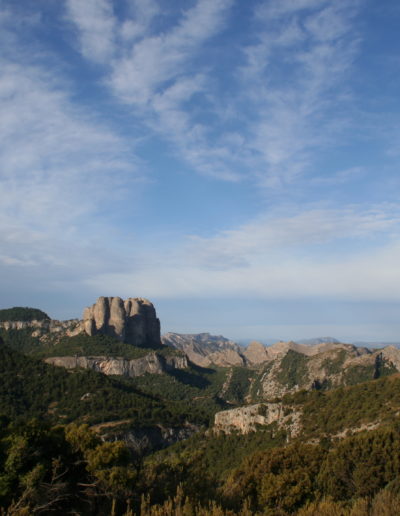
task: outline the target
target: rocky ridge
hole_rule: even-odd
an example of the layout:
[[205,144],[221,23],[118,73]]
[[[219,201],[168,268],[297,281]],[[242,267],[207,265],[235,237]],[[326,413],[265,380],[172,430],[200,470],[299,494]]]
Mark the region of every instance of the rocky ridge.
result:
[[38,337],[42,340],[46,340],[47,336],[56,336],[58,335],[71,337],[77,335],[83,331],[82,321],[78,319],[74,319],[63,321],[48,319],[43,320],[21,321],[6,321],[0,322],[0,328],[7,330],[32,330],[31,337]]
[[114,358],[102,356],[77,356],[51,357],[44,359],[47,363],[69,369],[82,368],[88,369],[108,375],[119,375],[129,377],[134,377],[141,376],[147,373],[152,374],[163,374],[178,369],[184,369],[188,367],[188,362],[186,356],[164,356],[158,353],[152,352],[141,358],[128,360],[123,358]]
[[341,385],[349,385],[391,374],[400,370],[400,351],[395,348],[385,348],[381,350],[370,350],[345,344],[320,347],[319,352],[312,351],[307,354],[290,348],[285,352],[282,348],[280,353],[263,364],[253,386],[253,399],[268,400],[303,389],[308,390],[312,389],[331,388]]
[[192,334],[180,334],[171,332],[163,335],[161,339],[163,344],[179,350],[185,353],[191,362],[202,367],[207,367],[211,365],[215,365],[223,367],[232,366],[246,366],[246,359],[243,353],[244,350],[236,343],[222,336],[213,336],[208,333]]

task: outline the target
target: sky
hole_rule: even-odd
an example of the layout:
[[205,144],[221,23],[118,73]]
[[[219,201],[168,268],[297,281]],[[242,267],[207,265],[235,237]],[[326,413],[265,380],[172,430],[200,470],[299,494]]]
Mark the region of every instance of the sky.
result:
[[299,339],[330,335],[343,341],[400,341],[400,34],[400,4],[397,0],[345,0],[97,0],[0,0],[0,308],[31,306],[43,309],[54,319],[80,318],[83,308],[94,303],[98,296],[145,297],[154,302],[164,332],[223,334],[232,339]]

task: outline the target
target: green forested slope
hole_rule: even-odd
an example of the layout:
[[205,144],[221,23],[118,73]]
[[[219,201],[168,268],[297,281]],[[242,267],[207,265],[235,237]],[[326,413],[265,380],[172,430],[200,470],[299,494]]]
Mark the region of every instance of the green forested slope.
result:
[[[92,423],[128,417],[138,425],[160,422],[174,424],[187,420],[201,419],[194,408],[198,393],[203,393],[209,402],[216,403],[226,372],[192,368],[180,376],[150,376],[123,381],[88,371],[67,372],[16,352],[3,344],[0,348],[0,477],[0,505],[8,510],[8,515],[47,514],[68,510],[82,515],[103,514],[150,516],[183,515],[200,516],[291,516],[377,516],[384,506],[388,515],[395,514],[400,505],[400,442],[399,407],[400,377],[394,376],[328,392],[299,393],[284,400],[303,409],[303,431],[290,443],[285,432],[272,425],[250,435],[215,435],[205,432],[148,457],[144,463],[140,447],[119,442],[102,442],[84,426],[64,425],[69,421]],[[378,425],[376,429],[346,436],[344,431],[373,421]],[[240,385],[247,380],[239,374],[236,384]]]
[[[130,420],[132,425],[141,426],[158,424],[165,425],[180,425],[186,421],[201,425],[209,425],[216,411],[220,410],[227,405],[217,396],[227,375],[225,370],[204,369],[193,365],[185,370],[177,370],[165,375],[154,375],[148,374],[137,378],[111,377],[89,370],[82,369],[71,371],[49,365],[33,357],[19,353],[3,343],[0,347],[0,414],[4,414],[12,418],[43,417],[52,421],[84,421],[92,424],[114,420]],[[125,351],[125,346],[137,358],[135,347],[101,336],[95,338],[79,336],[79,339],[71,338],[71,346],[82,346],[85,352],[91,349],[96,355],[101,351],[106,352],[109,345],[112,351]],[[139,353],[147,353],[142,348]],[[62,340],[60,346],[64,345]]]
[[0,322],[11,321],[19,321],[46,320],[50,320],[50,317],[46,313],[39,309],[26,307],[12,307],[14,308],[2,309],[0,311]]

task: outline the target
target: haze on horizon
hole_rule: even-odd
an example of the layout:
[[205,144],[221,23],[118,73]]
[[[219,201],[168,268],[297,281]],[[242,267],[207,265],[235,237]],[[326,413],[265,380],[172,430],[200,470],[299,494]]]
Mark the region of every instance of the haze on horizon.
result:
[[321,0],[172,0],[99,0],[21,1],[3,0],[0,5],[0,190],[0,307],[31,306],[43,309],[53,318],[75,318],[100,295],[149,298],[155,305],[164,331],[222,334],[233,339],[296,339],[330,335],[344,341],[400,341],[400,211],[399,136],[400,5],[394,1],[351,0],[344,2]]

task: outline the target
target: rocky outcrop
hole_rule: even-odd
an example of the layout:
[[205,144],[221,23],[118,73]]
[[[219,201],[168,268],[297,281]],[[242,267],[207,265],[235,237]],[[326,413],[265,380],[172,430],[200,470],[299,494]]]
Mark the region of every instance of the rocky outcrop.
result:
[[381,353],[383,358],[390,362],[399,372],[400,370],[400,349],[394,346],[388,346],[380,350],[379,350],[375,353]]
[[103,334],[115,337],[122,341],[141,347],[159,347],[161,342],[160,337],[160,322],[156,315],[155,309],[152,303],[146,299],[142,298],[130,298],[124,301],[119,297],[99,297],[95,304],[85,309],[83,315],[83,327],[85,332],[91,336],[99,334]]
[[130,377],[134,377],[141,376],[147,373],[154,374],[161,374],[172,371],[176,369],[183,369],[188,367],[187,356],[165,356],[155,352],[147,355],[141,358],[135,359],[113,358],[101,356],[78,356],[50,357],[45,359],[46,362],[53,365],[64,367],[68,369],[83,368],[90,369],[108,375],[118,375]]
[[284,428],[293,437],[300,431],[300,419],[301,413],[290,406],[287,406],[282,403],[260,403],[256,404],[219,412],[215,413],[214,430],[217,433],[231,433],[235,431],[244,434],[257,430],[259,426],[266,426],[273,423],[277,423],[278,428]]
[[275,347],[275,353],[271,353],[268,347],[268,355],[275,355],[265,362],[259,373],[256,384],[258,390],[252,394],[254,400],[262,399],[269,400],[303,389],[307,390],[332,388],[342,385],[350,385],[376,378],[383,375],[400,371],[400,350],[390,347],[379,350],[374,350],[362,348],[347,344],[324,343],[316,346],[302,346],[295,343],[279,343]]
[[239,345],[222,336],[213,336],[208,333],[192,334],[186,334],[168,333],[162,336],[162,343],[169,346],[184,352],[192,363],[205,367],[213,364],[221,367],[246,365],[246,360],[242,352],[243,350]]
[[355,349],[355,346],[350,345],[337,342],[321,342],[313,345],[301,344],[293,341],[283,342],[285,341],[280,341],[266,348],[268,356],[271,360],[284,355],[290,350],[294,351],[301,354],[308,356],[312,356],[327,351],[331,350],[344,349]]
[[65,321],[61,321],[49,319],[42,319],[44,320],[21,321],[8,321],[0,322],[0,328],[7,330],[32,330],[31,337],[44,337],[48,335],[74,336],[82,332],[83,328],[81,321],[74,319]]
[[263,363],[270,358],[268,354],[267,348],[261,343],[256,341],[252,341],[244,351],[243,353],[248,363],[254,365]]

